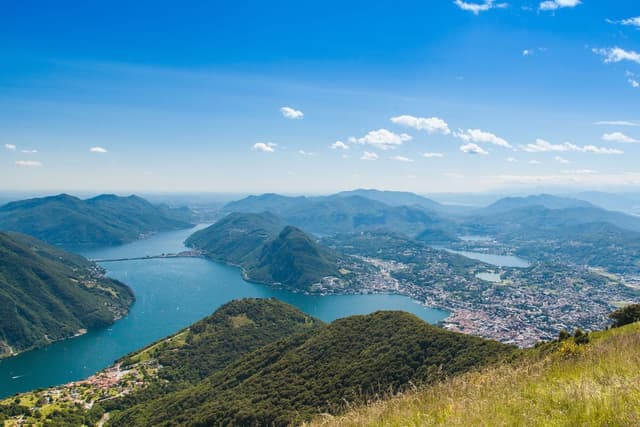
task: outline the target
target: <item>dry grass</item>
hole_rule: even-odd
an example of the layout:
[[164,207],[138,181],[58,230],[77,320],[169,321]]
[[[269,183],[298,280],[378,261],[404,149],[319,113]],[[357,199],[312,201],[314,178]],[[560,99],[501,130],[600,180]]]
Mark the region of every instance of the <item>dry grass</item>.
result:
[[592,342],[585,346],[575,346],[572,341],[563,343],[558,350],[544,357],[531,357],[512,364],[493,367],[454,378],[430,387],[358,408],[341,417],[322,416],[314,421],[313,426],[551,426],[640,426],[640,323],[613,330],[593,334]]

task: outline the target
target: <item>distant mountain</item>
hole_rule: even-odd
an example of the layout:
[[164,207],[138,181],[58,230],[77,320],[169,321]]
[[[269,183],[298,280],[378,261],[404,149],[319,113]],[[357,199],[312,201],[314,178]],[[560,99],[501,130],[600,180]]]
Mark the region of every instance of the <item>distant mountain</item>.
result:
[[281,285],[294,290],[309,290],[311,285],[320,282],[322,278],[330,276],[336,277],[340,276],[337,265],[338,255],[330,249],[318,244],[315,240],[298,228],[291,226],[282,226],[283,222],[273,214],[265,212],[260,214],[246,213],[233,213],[207,228],[196,232],[185,241],[186,245],[205,251],[207,256],[215,260],[227,262],[242,267],[247,279],[268,284]]
[[640,218],[619,212],[607,210],[592,206],[552,209],[537,205],[533,205],[504,211],[490,212],[484,211],[482,215],[474,216],[465,222],[474,233],[496,236],[516,236],[527,239],[554,237],[564,228],[593,223],[609,223],[619,228],[640,232]]
[[84,200],[65,194],[60,195],[12,202],[0,207],[0,230],[20,232],[31,235],[55,245],[66,247],[112,245],[133,241],[149,233],[187,228],[191,225],[184,220],[184,212],[176,211],[173,216],[170,209],[157,207],[137,196],[121,197],[113,195],[103,195]]
[[482,210],[484,214],[488,213],[505,212],[510,210],[536,206],[540,206],[549,209],[589,208],[595,207],[590,203],[585,201],[572,198],[560,197],[547,194],[541,194],[522,197],[509,197],[503,198],[490,205]]
[[260,212],[269,211],[283,218],[285,222],[305,230],[319,235],[381,229],[415,235],[430,226],[448,223],[447,219],[439,214],[431,212],[420,206],[391,206],[379,201],[358,195],[350,195],[346,194],[321,197],[289,197],[272,194],[266,194],[259,196],[253,196],[225,205],[224,210],[228,212]]
[[[114,415],[109,422],[115,426],[148,425],[166,426],[171,425],[267,425],[280,426],[297,425],[321,413],[339,414],[353,404],[365,402],[369,399],[472,370],[512,355],[516,352],[515,348],[492,341],[447,331],[427,324],[413,315],[401,312],[377,312],[369,315],[355,316],[337,320],[328,325],[287,336],[248,353],[196,383],[183,389],[167,392],[152,399],[139,399],[136,406],[117,405],[124,411]],[[243,334],[243,328],[257,329],[250,314],[244,316],[238,312],[231,321],[239,325],[239,332]],[[202,344],[206,338],[196,333],[187,341]],[[281,307],[274,306],[269,309],[270,316],[281,317]],[[188,356],[178,348],[178,358]]]
[[337,193],[333,196],[344,197],[358,196],[377,201],[392,206],[420,206],[435,211],[440,211],[445,209],[445,206],[428,198],[420,196],[414,193],[397,191],[384,191],[373,189],[355,189],[357,190],[345,191]]
[[189,236],[185,243],[188,246],[197,248],[206,251],[207,255],[216,260],[239,265],[246,263],[253,263],[260,256],[259,252],[265,243],[277,237],[285,225],[281,219],[270,213],[265,212],[261,213],[231,213],[212,225]]
[[121,283],[103,277],[99,268],[82,257],[62,251],[26,235],[0,232],[0,357],[5,356],[73,336],[83,329],[92,329],[107,325],[126,314],[134,298],[131,290]]
[[635,215],[640,215],[640,193],[626,193],[618,194],[593,191],[591,192],[582,192],[575,195],[577,199],[583,200],[606,209],[619,211]]

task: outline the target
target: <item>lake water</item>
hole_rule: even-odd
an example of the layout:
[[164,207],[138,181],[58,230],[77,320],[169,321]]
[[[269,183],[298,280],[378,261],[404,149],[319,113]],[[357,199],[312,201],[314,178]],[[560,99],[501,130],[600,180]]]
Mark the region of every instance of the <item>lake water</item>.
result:
[[459,251],[448,249],[444,249],[451,253],[455,253],[466,257],[472,259],[478,260],[495,266],[502,267],[527,268],[531,264],[526,260],[517,256],[488,254],[480,252],[464,251]]
[[[447,317],[449,312],[427,308],[406,297],[395,295],[369,295],[313,296],[282,291],[244,281],[237,268],[198,258],[171,258],[103,263],[109,276],[125,282],[134,290],[137,299],[128,316],[109,327],[92,331],[80,337],[54,343],[46,347],[0,361],[0,398],[21,392],[82,379],[112,364],[116,359],[177,331],[210,314],[223,304],[234,299],[248,297],[274,297],[293,305],[305,312],[326,321],[354,314],[364,314],[379,310],[400,310],[410,312],[430,323],[435,323]],[[184,230],[176,232],[162,233],[148,239],[121,246],[83,252],[89,258],[102,259],[135,257],[178,252],[185,249],[182,242],[194,230]]]

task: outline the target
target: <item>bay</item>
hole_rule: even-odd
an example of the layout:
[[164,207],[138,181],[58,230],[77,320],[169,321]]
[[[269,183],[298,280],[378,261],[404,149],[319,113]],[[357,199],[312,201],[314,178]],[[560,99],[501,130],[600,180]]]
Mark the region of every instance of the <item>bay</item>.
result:
[[[85,378],[110,365],[117,359],[177,331],[210,314],[223,304],[234,299],[249,297],[266,298],[277,298],[327,322],[350,315],[368,313],[379,310],[400,310],[413,313],[427,322],[435,323],[447,317],[449,312],[426,307],[404,296],[383,294],[318,296],[294,293],[244,281],[238,268],[200,258],[165,258],[102,263],[108,275],[129,285],[136,293],[136,300],[128,316],[105,328],[91,331],[84,335],[56,343],[0,361],[0,398],[39,388],[57,385]],[[91,259],[106,259],[140,257],[185,251],[183,242],[195,229],[174,232],[160,233],[147,239],[116,247],[86,251],[82,254]]]

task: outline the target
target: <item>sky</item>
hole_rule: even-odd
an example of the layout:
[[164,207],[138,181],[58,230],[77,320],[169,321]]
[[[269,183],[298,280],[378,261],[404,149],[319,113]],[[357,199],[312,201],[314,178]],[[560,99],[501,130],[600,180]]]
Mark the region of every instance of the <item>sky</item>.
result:
[[299,2],[287,1],[61,1],[0,0],[0,191],[189,192],[243,192],[324,193],[362,187],[430,193],[581,189],[627,191],[640,190],[640,4],[635,0],[561,0],[539,1],[496,0],[348,1]]

